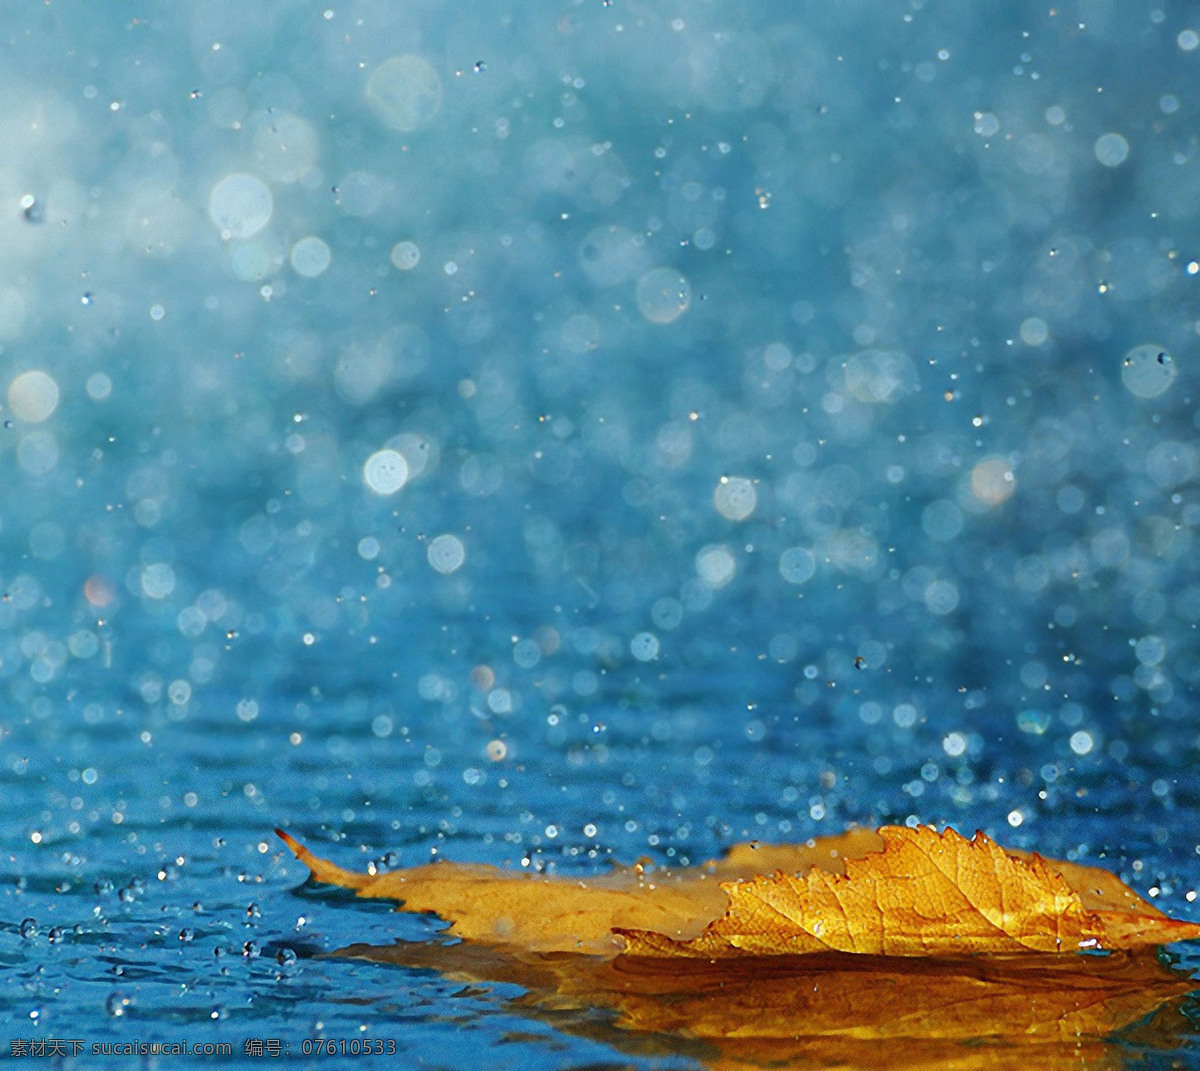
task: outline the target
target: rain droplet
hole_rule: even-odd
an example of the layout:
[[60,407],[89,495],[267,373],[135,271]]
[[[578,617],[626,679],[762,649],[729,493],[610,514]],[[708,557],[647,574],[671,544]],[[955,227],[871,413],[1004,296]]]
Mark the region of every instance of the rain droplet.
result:
[[132,998],[119,992],[114,992],[107,998],[105,1006],[107,1012],[110,1016],[117,1017],[125,1016],[127,1009],[132,1005]]
[[1124,359],[1121,374],[1122,381],[1127,390],[1137,397],[1146,399],[1158,397],[1168,390],[1176,378],[1177,368],[1171,354],[1158,345],[1146,343],[1136,346],[1127,353]]

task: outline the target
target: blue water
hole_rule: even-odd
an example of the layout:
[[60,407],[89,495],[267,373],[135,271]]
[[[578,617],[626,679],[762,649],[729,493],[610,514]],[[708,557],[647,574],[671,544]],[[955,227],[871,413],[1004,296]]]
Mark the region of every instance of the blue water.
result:
[[[435,924],[312,886],[270,831],[282,825],[348,867],[456,858],[588,871],[614,858],[698,863],[739,839],[802,840],[862,823],[930,821],[1111,868],[1169,912],[1196,920],[1200,646],[1200,416],[1195,365],[1200,329],[1200,4],[1088,2],[656,2],[239,4],[6,4],[0,68],[0,689],[0,1001],[11,1039],[215,1043],[278,1039],[391,1039],[410,1067],[697,1067],[688,1042],[584,1037],[510,1006],[519,991],[316,954],[435,932]],[[1162,1060],[1195,1061],[1187,1035]]]

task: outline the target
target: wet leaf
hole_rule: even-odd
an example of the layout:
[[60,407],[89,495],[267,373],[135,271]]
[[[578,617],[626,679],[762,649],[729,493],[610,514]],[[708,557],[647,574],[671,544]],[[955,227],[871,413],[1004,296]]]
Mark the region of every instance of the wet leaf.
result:
[[277,832],[319,881],[352,889],[361,897],[401,900],[401,910],[433,913],[452,923],[448,934],[465,940],[510,945],[532,951],[616,955],[625,944],[614,928],[646,929],[682,940],[698,936],[707,923],[724,911],[728,902],[715,869],[675,875],[642,866],[615,869],[610,873],[573,880],[482,865],[439,862],[378,875],[356,874],[318,858],[281,830]]
[[632,1037],[670,1039],[663,1050],[692,1055],[713,1067],[878,1067],[884,1042],[888,1066],[945,1069],[1124,1066],[1109,1038],[1134,1036],[1138,1046],[1174,1046],[1189,1029],[1177,1006],[1195,983],[1158,962],[1153,945],[1200,937],[1200,925],[1170,919],[1103,870],[1005,850],[979,833],[970,841],[951,831],[884,827],[795,846],[742,845],[703,867],[673,872],[640,865],[580,879],[445,862],[376,875],[356,874],[316,857],[287,834],[279,833],[317,880],[353,889],[360,896],[399,899],[402,910],[434,913],[452,924],[435,942],[345,947],[336,954],[431,970],[462,981],[514,983],[527,991],[512,1006],[564,1029],[642,1053],[653,1043]]
[[842,875],[815,868],[803,873],[777,873],[722,885],[730,900],[729,910],[695,939],[681,940],[651,929],[623,931],[630,954],[705,957],[794,954],[828,951],[893,956],[1075,952],[1084,949],[1118,949],[1161,944],[1200,937],[1200,925],[1170,919],[1103,871],[1009,853],[980,832],[969,841],[951,829],[939,834],[934,828],[883,827],[881,851],[846,861]]
[[969,841],[951,829],[885,827],[876,832],[857,831],[804,846],[736,847],[722,860],[677,873],[639,865],[587,878],[556,877],[478,865],[435,863],[379,875],[355,874],[318,858],[284,832],[279,833],[317,880],[353,889],[361,896],[399,900],[403,910],[434,913],[451,923],[450,935],[468,940],[513,945],[530,951],[712,958],[751,955],[794,955],[830,951],[889,956],[1039,953],[1141,947],[1200,937],[1200,925],[1169,918],[1103,870],[1006,851],[981,833]]

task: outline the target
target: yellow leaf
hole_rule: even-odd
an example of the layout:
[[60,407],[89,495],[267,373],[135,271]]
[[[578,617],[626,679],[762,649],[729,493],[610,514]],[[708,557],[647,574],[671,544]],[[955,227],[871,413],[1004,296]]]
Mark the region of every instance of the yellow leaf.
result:
[[[1200,925],[1170,919],[1098,870],[1008,853],[980,832],[970,842],[951,829],[882,827],[882,850],[846,861],[843,875],[817,869],[800,874],[782,872],[722,886],[731,899],[728,911],[695,939],[683,941],[652,931],[622,930],[630,954],[646,956],[722,956],[796,954],[827,951],[893,956],[1076,952],[1082,949],[1132,948],[1200,937]],[[1072,880],[1087,893],[1088,906]]]
[[283,831],[276,831],[318,880],[351,889],[362,897],[400,900],[404,911],[433,913],[452,923],[449,934],[466,940],[510,945],[533,951],[616,955],[625,944],[616,928],[654,931],[683,941],[698,935],[707,923],[724,911],[728,901],[715,871],[701,870],[679,875],[636,866],[575,880],[482,865],[435,863],[373,876],[350,872],[318,858]]
[[488,866],[436,863],[374,876],[349,872],[318,858],[285,833],[279,834],[319,880],[353,889],[361,896],[399,900],[403,910],[434,913],[451,923],[451,936],[539,952],[708,958],[753,955],[792,955],[831,951],[893,956],[1078,952],[1082,949],[1130,948],[1200,938],[1200,925],[1170,919],[1103,870],[1006,851],[982,834],[969,841],[950,829],[885,827],[877,831],[855,831],[806,846],[736,847],[722,860],[679,873],[637,866],[580,879],[516,872]]
[[[629,1032],[670,1036],[679,1046],[702,1042],[704,1063],[726,1071],[753,1066],[869,1068],[880,1066],[883,1042],[888,1066],[966,1070],[1123,1066],[1108,1038],[1141,1030],[1140,1044],[1176,1045],[1189,1028],[1176,1006],[1196,985],[1158,962],[1150,945],[1200,937],[1200,925],[1170,919],[1103,870],[1002,849],[980,833],[970,842],[951,830],[889,828],[856,831],[798,846],[738,845],[721,860],[675,873],[640,865],[582,880],[445,862],[378,875],[356,874],[318,858],[284,832],[279,834],[318,880],[353,889],[359,896],[398,899],[403,910],[437,913],[461,941],[349,946],[336,954],[440,971],[453,979],[514,983],[527,991],[514,1008],[619,1046]],[[1107,955],[1078,955],[1079,948],[1132,949]],[[610,1027],[597,1022],[596,1009],[608,1010]]]

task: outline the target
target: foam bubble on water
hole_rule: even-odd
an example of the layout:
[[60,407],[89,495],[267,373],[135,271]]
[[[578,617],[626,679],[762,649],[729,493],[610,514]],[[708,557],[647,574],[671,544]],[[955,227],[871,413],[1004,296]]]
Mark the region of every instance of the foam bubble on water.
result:
[[60,396],[59,386],[53,377],[41,370],[34,369],[20,374],[10,383],[7,394],[9,408],[16,418],[28,423],[41,423],[50,417],[58,407]]
[[655,324],[669,324],[679,318],[690,306],[691,292],[689,281],[674,268],[660,267],[649,271],[639,279],[636,290],[637,307],[645,319]]
[[743,477],[721,477],[714,493],[714,504],[718,512],[725,518],[735,521],[745,520],[753,514],[757,504],[757,493],[752,481]]
[[365,95],[368,107],[386,125],[401,132],[411,132],[430,122],[440,109],[442,97],[441,79],[429,62],[419,55],[406,54],[390,57],[373,71],[366,86]]
[[1094,143],[1094,153],[1098,161],[1106,167],[1115,168],[1124,163],[1129,156],[1130,148],[1128,141],[1120,134],[1113,132],[1102,134]]
[[1156,344],[1145,343],[1132,348],[1124,358],[1121,376],[1124,387],[1137,397],[1146,399],[1158,397],[1168,390],[1177,376],[1176,363],[1171,354]]
[[296,242],[292,247],[290,261],[296,273],[306,278],[314,278],[324,273],[331,263],[331,250],[327,243],[317,236],[308,236]]
[[407,481],[409,473],[408,465],[402,454],[392,449],[384,449],[374,453],[366,460],[363,470],[363,479],[369,489],[377,494],[384,495],[393,494],[401,489]]
[[427,551],[427,559],[431,567],[437,572],[444,575],[448,575],[456,571],[463,565],[466,555],[465,546],[459,538],[452,534],[442,534],[430,541]]
[[397,243],[392,248],[390,258],[392,263],[398,270],[409,271],[415,268],[420,260],[420,249],[414,242],[405,240]]
[[245,173],[231,173],[216,184],[211,192],[209,202],[209,215],[224,239],[252,237],[267,225],[273,212],[273,198],[270,190],[264,182],[256,176]]

